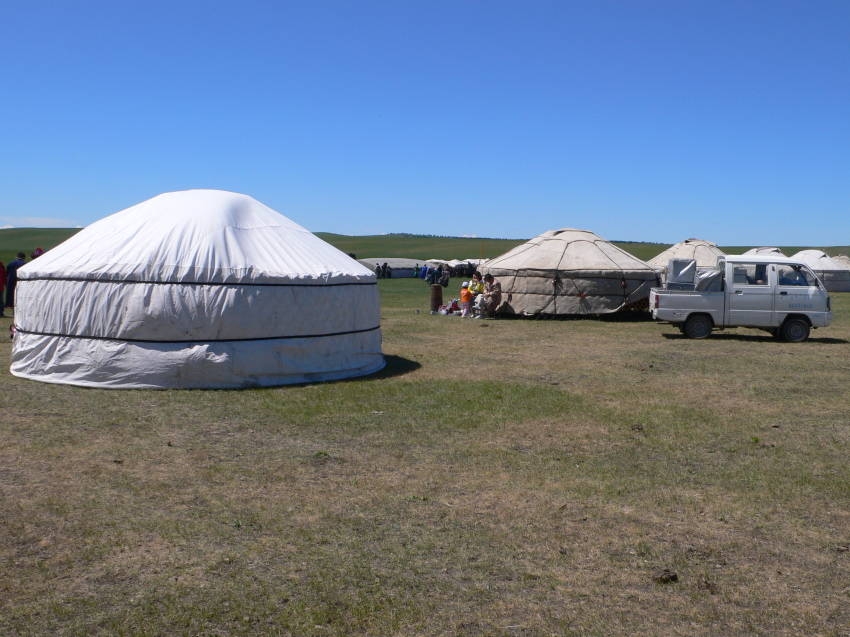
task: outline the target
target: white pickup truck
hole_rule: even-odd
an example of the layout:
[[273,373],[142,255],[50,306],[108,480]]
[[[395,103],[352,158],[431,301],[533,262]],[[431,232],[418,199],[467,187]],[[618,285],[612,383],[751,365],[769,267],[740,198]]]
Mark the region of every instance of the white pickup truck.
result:
[[809,338],[810,329],[829,326],[832,320],[831,301],[823,285],[808,267],[799,261],[779,256],[727,256],[718,258],[715,270],[696,270],[695,283],[671,283],[669,273],[666,288],[653,288],[650,293],[650,306],[653,319],[670,323],[678,327],[687,337],[698,339],[708,337],[712,330],[730,327],[750,327],[764,330],[789,342],[803,342]]

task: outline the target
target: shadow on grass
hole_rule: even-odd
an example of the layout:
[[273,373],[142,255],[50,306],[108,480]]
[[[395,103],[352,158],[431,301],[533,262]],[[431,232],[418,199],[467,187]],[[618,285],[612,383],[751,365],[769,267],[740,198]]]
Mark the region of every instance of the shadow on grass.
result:
[[[382,380],[405,375],[421,368],[421,364],[415,361],[396,355],[388,355],[384,354],[384,359],[386,363],[385,367],[379,371],[370,374],[348,378],[323,381],[313,381],[296,384],[275,386],[275,388],[286,388],[290,387],[295,388],[313,385],[321,385],[323,386],[341,384],[356,383],[367,381]],[[270,389],[268,388],[245,388],[248,389]]]
[[[302,388],[307,386],[316,385],[326,386],[338,384],[353,383],[375,380],[381,380],[401,376],[419,369],[423,366],[415,361],[394,355],[384,355],[386,366],[379,371],[369,374],[347,378],[327,380],[311,380],[299,383],[263,386],[255,385],[248,385],[237,388],[193,388],[181,389],[169,388],[154,391],[222,392],[243,391],[262,391],[274,389]],[[107,388],[111,391],[122,391],[120,390]],[[146,390],[127,390],[133,392]],[[100,387],[92,390],[99,391]]]
[[395,377],[404,375],[420,369],[423,366],[418,362],[400,356],[384,354],[386,365],[383,369],[371,375],[362,377],[365,379],[382,379]]
[[[784,341],[775,338],[768,334],[761,335],[757,334],[736,334],[712,333],[706,340],[728,340],[748,342],[769,342],[784,343]],[[850,343],[850,341],[843,339],[828,337],[811,337],[805,342],[817,344],[845,344]],[[662,336],[667,339],[676,340],[691,340],[682,334],[663,333]]]

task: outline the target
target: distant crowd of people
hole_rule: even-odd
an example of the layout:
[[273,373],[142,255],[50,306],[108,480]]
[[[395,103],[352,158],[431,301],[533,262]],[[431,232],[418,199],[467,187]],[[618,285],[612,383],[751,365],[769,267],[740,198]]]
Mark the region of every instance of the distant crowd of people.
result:
[[380,264],[376,264],[375,272],[378,279],[387,279],[392,278],[392,267],[386,263]]
[[[5,301],[4,308],[0,308],[0,317],[5,318],[5,308],[13,309],[15,305],[15,292],[18,278],[16,273],[20,267],[26,264],[26,256],[24,252],[19,252],[16,259],[12,261],[6,266],[0,260],[0,302],[2,302],[3,294],[5,290]],[[44,254],[44,250],[39,246],[30,256],[35,259]]]
[[476,270],[474,265],[470,263],[463,263],[455,266],[451,266],[447,264],[441,264],[434,266],[430,266],[424,263],[419,272],[419,278],[428,283],[433,284],[440,284],[448,288],[450,278],[466,278],[471,277]]

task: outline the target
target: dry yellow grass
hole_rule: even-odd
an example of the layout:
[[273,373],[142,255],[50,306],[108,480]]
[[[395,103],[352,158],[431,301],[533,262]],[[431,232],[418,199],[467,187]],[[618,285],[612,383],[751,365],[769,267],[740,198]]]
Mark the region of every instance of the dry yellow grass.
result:
[[[675,330],[644,321],[467,321],[412,312],[427,307],[427,288],[417,281],[382,281],[386,373],[357,381],[239,392],[170,391],[158,392],[96,391],[39,384],[0,374],[5,419],[0,429],[0,633],[18,635],[750,635],[850,635],[850,473],[846,462],[850,448],[850,295],[835,295],[836,323],[801,345],[782,344],[756,331],[734,330],[701,341],[683,340]],[[663,567],[677,571],[679,581],[659,585],[652,576]]]

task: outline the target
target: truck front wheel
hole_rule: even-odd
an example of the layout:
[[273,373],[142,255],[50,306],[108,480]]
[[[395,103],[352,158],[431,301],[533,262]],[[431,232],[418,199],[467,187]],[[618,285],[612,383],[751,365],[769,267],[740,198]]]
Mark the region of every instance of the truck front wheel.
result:
[[794,343],[803,342],[808,339],[810,332],[810,328],[808,324],[805,320],[798,318],[791,318],[786,320],[782,326],[781,331],[782,338],[788,342]]
[[683,333],[689,338],[694,339],[703,339],[710,335],[712,328],[711,320],[705,315],[698,314],[689,316],[684,325]]

